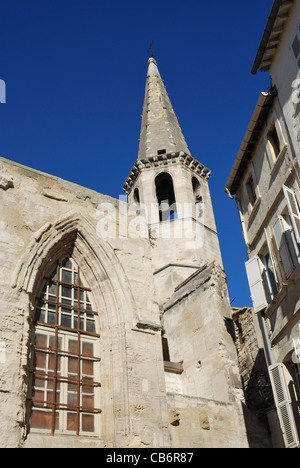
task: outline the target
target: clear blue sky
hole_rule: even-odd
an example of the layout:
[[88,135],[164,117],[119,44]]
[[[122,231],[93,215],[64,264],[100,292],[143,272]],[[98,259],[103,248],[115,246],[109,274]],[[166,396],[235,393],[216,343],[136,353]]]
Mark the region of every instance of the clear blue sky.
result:
[[0,156],[76,183],[116,198],[122,193],[122,186],[137,157],[140,127],[150,41],[152,42],[159,69],[193,157],[212,170],[210,185],[225,269],[228,277],[230,297],[236,306],[250,305],[249,289],[244,268],[246,253],[235,203],[225,195],[224,188],[260,93],[268,88],[270,81],[269,74],[259,73],[253,77],[250,71],[274,0],[235,0],[207,2],[200,0],[1,0],[0,57],[0,79],[5,80],[7,88],[7,103],[0,105]]

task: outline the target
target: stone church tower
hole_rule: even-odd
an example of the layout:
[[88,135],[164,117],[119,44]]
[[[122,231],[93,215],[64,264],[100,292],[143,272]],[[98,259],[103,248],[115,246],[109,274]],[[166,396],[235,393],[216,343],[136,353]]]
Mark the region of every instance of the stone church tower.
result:
[[234,343],[230,334],[231,311],[208,184],[210,171],[191,156],[154,59],[149,59],[138,157],[123,187],[129,203],[122,202],[0,157],[1,254],[0,271],[0,443],[2,447],[241,447],[248,447],[242,408],[242,392]]

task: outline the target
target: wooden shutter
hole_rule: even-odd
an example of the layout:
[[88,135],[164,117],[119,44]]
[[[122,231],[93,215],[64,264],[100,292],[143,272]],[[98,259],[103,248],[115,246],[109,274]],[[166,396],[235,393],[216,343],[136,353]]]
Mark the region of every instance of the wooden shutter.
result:
[[273,271],[276,283],[278,284],[279,282],[276,266],[275,260],[274,258],[272,249],[271,244],[268,233],[268,231],[265,227],[264,231],[267,244],[268,248],[268,250],[273,268]]
[[276,244],[280,255],[282,266],[287,279],[290,276],[294,269],[294,265],[292,259],[288,244],[284,229],[283,228],[282,221],[279,216],[274,224],[273,228]]
[[260,261],[259,257],[255,256],[246,262],[246,269],[253,303],[255,312],[257,312],[267,307],[268,303],[266,297],[262,275],[262,270],[263,266]]
[[285,186],[283,186],[284,193],[287,201],[288,208],[294,231],[297,242],[300,243],[300,212],[297,200],[294,191]]
[[297,448],[299,445],[299,440],[291,404],[290,397],[287,387],[284,375],[284,368],[283,364],[278,363],[269,367],[269,373],[270,377],[276,406],[283,436],[286,448]]

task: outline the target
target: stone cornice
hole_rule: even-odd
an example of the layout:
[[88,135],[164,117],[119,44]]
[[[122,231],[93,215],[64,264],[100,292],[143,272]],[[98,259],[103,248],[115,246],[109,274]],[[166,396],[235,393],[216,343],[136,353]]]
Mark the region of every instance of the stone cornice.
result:
[[208,181],[211,174],[210,170],[200,163],[190,155],[183,152],[178,152],[176,153],[166,153],[148,158],[138,159],[135,163],[124,184],[123,187],[124,192],[128,195],[131,191],[132,188],[140,173],[144,170],[156,168],[160,168],[168,166],[177,164],[181,164],[188,168],[200,176],[204,179]]

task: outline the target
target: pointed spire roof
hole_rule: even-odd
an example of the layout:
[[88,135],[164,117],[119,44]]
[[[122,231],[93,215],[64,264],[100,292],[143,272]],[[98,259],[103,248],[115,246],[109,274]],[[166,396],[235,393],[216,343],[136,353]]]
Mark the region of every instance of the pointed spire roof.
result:
[[158,70],[156,60],[152,57],[148,60],[148,69],[143,110],[142,119],[138,159],[142,159],[156,156],[164,152],[168,153],[181,152],[191,155],[187,145],[171,103]]

